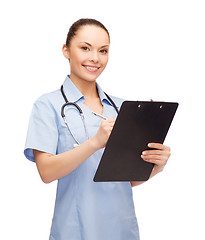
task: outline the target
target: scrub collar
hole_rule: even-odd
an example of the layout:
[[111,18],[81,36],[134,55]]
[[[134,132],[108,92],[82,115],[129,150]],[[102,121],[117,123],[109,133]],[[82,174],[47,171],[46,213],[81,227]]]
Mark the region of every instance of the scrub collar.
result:
[[[75,85],[70,78],[70,74],[69,76],[68,74],[63,84],[63,88],[67,98],[68,98],[68,101],[76,103],[74,102],[76,102],[83,98],[84,99],[85,99],[83,95],[80,91]],[[105,102],[112,106],[112,104],[105,94],[104,92],[97,82],[96,81],[96,85],[98,92],[100,98],[102,103]]]

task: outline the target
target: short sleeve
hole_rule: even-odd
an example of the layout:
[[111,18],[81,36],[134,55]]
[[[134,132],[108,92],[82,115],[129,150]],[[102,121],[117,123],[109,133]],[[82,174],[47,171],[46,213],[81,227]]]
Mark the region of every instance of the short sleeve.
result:
[[28,160],[35,162],[33,154],[33,149],[48,153],[55,155],[57,150],[58,136],[58,130],[56,120],[56,116],[55,111],[52,105],[47,99],[43,98],[39,99],[34,103],[29,122],[26,141],[24,150],[24,154]]

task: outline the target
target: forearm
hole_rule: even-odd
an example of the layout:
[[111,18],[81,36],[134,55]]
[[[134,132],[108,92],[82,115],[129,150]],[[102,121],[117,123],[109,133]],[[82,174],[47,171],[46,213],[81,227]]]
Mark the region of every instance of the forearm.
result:
[[98,149],[93,139],[88,140],[77,147],[71,150],[57,155],[45,154],[38,157],[38,153],[34,153],[35,158],[37,165],[38,170],[43,182],[48,183],[63,177],[75,170],[78,167],[88,158],[95,152],[98,150]]
[[95,152],[105,146],[112,130],[115,120],[116,119],[107,119],[102,121],[99,129],[96,135],[90,139],[85,142],[81,144],[76,148],[58,155],[53,155],[35,150],[33,151],[38,170],[40,175],[43,182],[48,183],[61,178],[67,175],[73,171],[78,167],[88,158]]

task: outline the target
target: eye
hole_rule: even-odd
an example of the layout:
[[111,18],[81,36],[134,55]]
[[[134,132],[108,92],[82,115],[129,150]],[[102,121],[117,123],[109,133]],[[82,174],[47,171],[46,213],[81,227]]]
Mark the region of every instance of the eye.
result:
[[85,46],[84,46],[80,48],[83,50],[86,51],[90,50],[89,49],[89,48]]
[[102,53],[105,54],[109,53],[108,52],[108,50],[107,49],[103,49],[99,51]]

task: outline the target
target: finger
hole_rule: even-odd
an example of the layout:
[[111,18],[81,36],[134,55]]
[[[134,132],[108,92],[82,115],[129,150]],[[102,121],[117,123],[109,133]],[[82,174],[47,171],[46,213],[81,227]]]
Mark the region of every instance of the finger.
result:
[[115,123],[104,123],[104,126],[107,128],[111,128],[109,127],[113,128],[114,124]]
[[165,165],[167,162],[168,158],[165,156],[154,155],[146,156],[146,157],[142,155],[143,156],[141,156],[144,161],[152,163],[159,165]]
[[107,130],[105,131],[111,132],[113,128],[113,126],[109,125],[107,125],[105,129]]
[[150,160],[149,161],[147,160],[143,160],[145,161],[153,164],[159,166],[165,166],[167,162],[163,162],[160,160],[155,160],[154,159]]
[[170,151],[170,147],[164,145],[160,143],[150,143],[149,142],[148,147],[153,148],[154,148],[162,150],[166,150]]
[[110,122],[115,122],[117,120],[113,118],[108,118],[110,119],[106,119],[105,121]]
[[142,158],[144,158],[142,159],[147,161],[154,160],[162,160],[163,158],[163,156],[159,155],[148,155],[144,156],[146,155],[141,155]]
[[143,151],[142,154],[143,155],[161,155],[162,153],[162,151],[160,150],[145,150],[147,151]]

